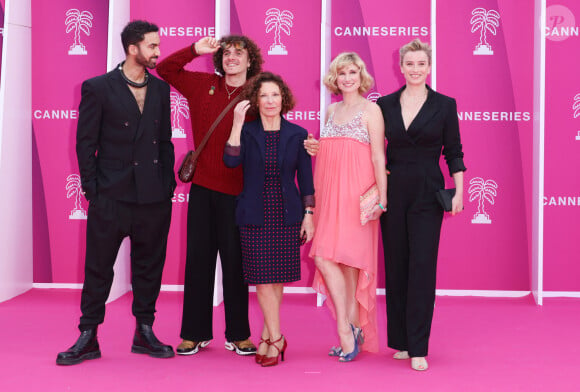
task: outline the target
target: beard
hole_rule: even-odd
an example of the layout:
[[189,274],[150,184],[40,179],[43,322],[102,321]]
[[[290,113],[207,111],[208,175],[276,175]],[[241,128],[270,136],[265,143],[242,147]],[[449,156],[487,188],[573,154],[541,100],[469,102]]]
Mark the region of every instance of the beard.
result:
[[152,56],[148,58],[147,58],[142,54],[140,50],[138,51],[140,52],[136,55],[135,59],[136,63],[149,69],[154,69],[156,66],[158,57],[156,56]]

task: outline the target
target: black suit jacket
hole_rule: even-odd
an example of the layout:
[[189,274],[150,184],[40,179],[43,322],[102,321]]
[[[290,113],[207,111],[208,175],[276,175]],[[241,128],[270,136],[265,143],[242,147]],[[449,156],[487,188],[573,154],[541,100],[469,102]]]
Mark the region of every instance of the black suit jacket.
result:
[[463,160],[463,154],[458,122],[456,100],[434,91],[428,86],[428,95],[426,101],[406,131],[403,121],[400,102],[400,96],[405,86],[395,92],[377,99],[377,103],[381,109],[385,123],[385,134],[388,142],[387,147],[387,168],[393,172],[393,164],[414,162],[422,166],[426,172],[436,178],[437,184],[435,190],[443,187],[443,180],[439,168],[439,157],[443,154],[449,169],[450,174],[466,170]]
[[174,173],[174,151],[171,136],[169,85],[150,74],[142,115],[132,93],[117,68],[109,73],[84,81],[82,85],[82,96],[79,109],[76,150],[82,185],[87,199],[91,200],[98,196],[104,196],[111,199],[142,204],[157,202],[171,198],[176,184]]

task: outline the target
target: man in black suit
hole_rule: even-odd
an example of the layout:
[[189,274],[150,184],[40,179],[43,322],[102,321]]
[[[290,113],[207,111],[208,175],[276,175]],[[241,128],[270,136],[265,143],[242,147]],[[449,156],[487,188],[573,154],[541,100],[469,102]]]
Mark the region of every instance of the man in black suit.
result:
[[132,21],[124,28],[121,37],[127,59],[111,72],[85,81],[82,86],[82,95],[79,111],[76,149],[83,191],[89,202],[86,245],[85,278],[81,300],[80,337],[70,349],[58,354],[56,362],[60,365],[70,365],[101,357],[97,336],[97,327],[104,321],[105,305],[113,279],[113,267],[122,239],[128,235],[131,240],[131,265],[133,297],[132,311],[137,323],[131,351],[161,358],[174,357],[173,347],[161,343],[152,332],[156,302],[160,289],[170,223],[173,192],[176,184],[174,176],[174,152],[171,135],[169,85],[148,73],[147,68],[154,69],[160,53],[158,27],[145,21]]

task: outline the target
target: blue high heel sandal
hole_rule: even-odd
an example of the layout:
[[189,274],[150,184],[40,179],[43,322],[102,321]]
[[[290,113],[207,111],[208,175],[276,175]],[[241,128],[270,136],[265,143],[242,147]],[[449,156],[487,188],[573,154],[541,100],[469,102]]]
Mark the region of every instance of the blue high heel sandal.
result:
[[[328,355],[330,356],[339,357],[343,355],[342,347],[338,346],[334,346],[330,348]],[[362,328],[359,328],[355,327],[355,332],[356,340],[360,346],[361,345],[364,344],[364,334]]]
[[343,354],[342,349],[340,346],[333,346],[329,351],[328,355],[330,356],[339,357]]
[[365,344],[364,343],[364,334],[362,328],[359,328],[355,327],[354,329],[355,337],[359,345]]
[[359,344],[357,335],[355,331],[355,327],[351,324],[351,329],[353,334],[354,342],[354,348],[352,352],[348,353],[345,353],[343,351],[339,358],[339,362],[349,362],[354,360],[359,353]]

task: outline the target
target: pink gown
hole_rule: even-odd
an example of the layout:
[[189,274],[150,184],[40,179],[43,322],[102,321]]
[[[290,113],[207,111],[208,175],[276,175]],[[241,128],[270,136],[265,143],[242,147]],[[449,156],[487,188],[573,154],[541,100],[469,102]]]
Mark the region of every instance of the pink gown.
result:
[[[360,220],[360,196],[376,182],[371,157],[370,139],[368,131],[362,122],[362,112],[358,112],[348,123],[335,125],[332,113],[321,133],[319,152],[316,158],[314,181],[316,196],[316,207],[314,216],[315,232],[309,257],[319,257],[356,268],[360,270],[355,296],[359,306],[359,315],[365,338],[363,351],[378,352],[378,341],[376,307],[377,263],[379,234],[379,220],[372,220],[362,226]],[[312,288],[328,297],[326,302],[335,317],[335,311],[322,276],[316,269]]]

